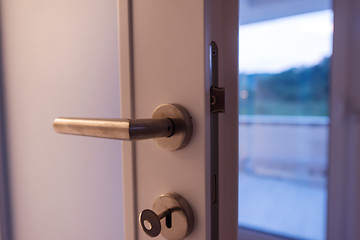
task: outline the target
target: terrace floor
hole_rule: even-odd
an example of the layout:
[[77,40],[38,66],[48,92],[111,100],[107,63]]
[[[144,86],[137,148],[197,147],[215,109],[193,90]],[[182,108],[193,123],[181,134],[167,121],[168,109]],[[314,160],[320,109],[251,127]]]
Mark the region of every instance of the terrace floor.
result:
[[321,186],[299,181],[258,176],[241,171],[239,175],[239,217],[238,221],[239,225],[248,228],[294,239],[302,239],[321,240],[325,239],[326,227],[327,191],[325,185]]

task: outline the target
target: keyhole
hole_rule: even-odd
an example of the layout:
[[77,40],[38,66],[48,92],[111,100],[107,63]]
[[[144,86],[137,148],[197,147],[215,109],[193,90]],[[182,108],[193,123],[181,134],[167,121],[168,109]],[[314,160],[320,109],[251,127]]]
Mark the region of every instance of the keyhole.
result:
[[169,228],[173,227],[172,226],[172,215],[171,210],[170,212],[165,218],[166,227]]

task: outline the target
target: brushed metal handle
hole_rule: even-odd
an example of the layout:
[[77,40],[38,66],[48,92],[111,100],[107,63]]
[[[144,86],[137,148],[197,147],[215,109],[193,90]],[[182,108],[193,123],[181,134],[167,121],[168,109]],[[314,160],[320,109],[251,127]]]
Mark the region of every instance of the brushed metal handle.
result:
[[129,141],[166,137],[170,137],[173,133],[174,125],[170,119],[97,119],[55,118],[53,126],[55,131],[59,133],[77,135],[124,140],[131,140]]
[[156,108],[151,118],[147,119],[100,119],[70,118],[56,118],[53,124],[54,130],[59,133],[86,136],[124,140],[134,141],[135,140],[154,139],[160,147],[170,151],[176,150],[184,147],[190,140],[192,133],[192,124],[191,117],[187,111],[181,106],[177,104],[163,104]]

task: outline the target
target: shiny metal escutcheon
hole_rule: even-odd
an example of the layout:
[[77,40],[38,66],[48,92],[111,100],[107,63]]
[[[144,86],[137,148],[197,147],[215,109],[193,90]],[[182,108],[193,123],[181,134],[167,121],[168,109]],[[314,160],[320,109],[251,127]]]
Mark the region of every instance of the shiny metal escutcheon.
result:
[[56,118],[54,121],[53,126],[56,132],[66,134],[78,135],[105,138],[134,141],[136,140],[153,139],[161,147],[169,151],[173,151],[185,147],[190,140],[192,133],[192,124],[191,117],[185,108],[177,104],[163,104],[156,108],[153,113],[152,118],[148,119],[95,119],[73,118]]
[[153,206],[153,210],[146,209],[142,211],[139,217],[139,223],[143,230],[148,236],[152,237],[156,237],[161,233],[164,238],[168,240],[179,240],[183,239],[190,234],[193,228],[194,224],[194,220],[193,213],[190,206],[184,198],[178,194],[174,193],[166,193],[168,194],[161,195],[155,202]]

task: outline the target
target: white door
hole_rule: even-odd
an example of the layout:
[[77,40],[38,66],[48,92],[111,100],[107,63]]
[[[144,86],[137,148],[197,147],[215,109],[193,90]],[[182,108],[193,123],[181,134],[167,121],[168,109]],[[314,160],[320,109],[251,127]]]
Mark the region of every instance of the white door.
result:
[[[169,1],[161,0],[151,1],[143,0],[131,1],[119,0],[120,33],[121,93],[122,115],[134,118],[150,117],[154,109],[161,104],[173,103],[182,105],[190,114],[192,118],[193,130],[190,142],[182,149],[170,152],[160,148],[152,141],[144,141],[133,143],[123,143],[123,154],[125,201],[125,239],[149,239],[139,226],[138,219],[140,213],[145,209],[151,209],[155,200],[161,195],[171,192],[177,193],[184,197],[191,207],[194,215],[194,228],[186,239],[235,239],[237,232],[236,215],[237,203],[237,132],[230,129],[237,126],[237,50],[238,8],[237,1]],[[225,113],[210,113],[210,90],[212,86],[225,88]],[[211,63],[218,55],[218,81],[212,77]],[[217,43],[218,52],[210,59],[210,45],[213,41]]]
[[[146,208],[151,209],[154,202],[162,193],[175,192],[184,197],[193,210],[194,226],[187,239],[236,239],[237,193],[237,133],[234,129],[237,124],[237,50],[238,6],[237,1],[191,1],[187,0],[163,1],[119,1],[120,34],[121,118],[150,118],[154,109],[161,104],[170,103],[180,104],[191,114],[193,127],[191,140],[183,149],[171,152],[163,150],[150,140],[123,145],[123,157],[117,151],[119,142],[106,140],[56,135],[50,125],[56,116],[81,117],[114,117],[119,103],[117,83],[116,53],[114,26],[115,1],[39,1],[35,4],[21,1],[2,1],[4,29],[4,57],[6,64],[6,82],[9,126],[10,178],[13,229],[14,239],[114,239],[121,235],[122,228],[120,164],[124,166],[125,227],[127,240],[148,238],[139,226],[138,219],[140,212]],[[225,113],[210,113],[210,86],[225,87]],[[210,70],[210,43],[216,41],[218,61]]]

